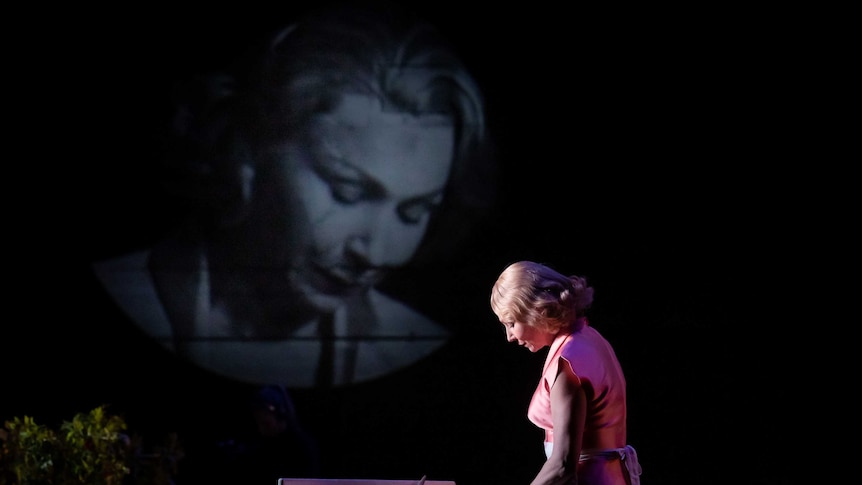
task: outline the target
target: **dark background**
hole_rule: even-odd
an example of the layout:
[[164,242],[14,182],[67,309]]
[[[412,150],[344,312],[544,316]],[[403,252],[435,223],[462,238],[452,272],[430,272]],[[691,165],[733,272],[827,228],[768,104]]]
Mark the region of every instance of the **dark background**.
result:
[[[772,339],[788,322],[784,298],[793,278],[775,268],[794,207],[784,199],[790,189],[779,181],[785,155],[807,148],[792,129],[797,102],[788,102],[788,59],[799,47],[768,15],[750,11],[687,10],[562,10],[543,3],[474,8],[455,2],[421,3],[415,9],[444,30],[459,47],[482,87],[501,165],[501,197],[489,226],[456,264],[440,266],[405,281],[411,303],[458,330],[455,339],[428,359],[381,379],[336,390],[292,390],[300,417],[321,444],[326,477],[449,479],[461,485],[522,484],[530,480],[542,463],[541,433],[525,417],[544,357],[507,343],[488,305],[488,293],[498,273],[512,260],[531,259],[589,277],[597,292],[591,321],[615,346],[627,376],[629,389],[629,441],[639,451],[645,484],[790,483],[795,471],[762,459],[736,464],[736,452],[786,442],[795,432],[786,422],[789,377],[782,367],[787,346]],[[168,114],[171,81],[182,75],[214,67],[240,54],[256,34],[288,22],[314,3],[306,1],[276,8],[242,4],[194,12],[152,7],[95,13],[76,11],[75,21],[62,22],[62,12],[45,28],[39,58],[20,72],[42,88],[51,110],[31,109],[35,138],[28,153],[40,154],[30,179],[45,184],[16,189],[48,194],[27,199],[38,215],[22,227],[10,265],[7,320],[0,331],[0,419],[29,415],[52,424],[104,403],[125,417],[131,428],[151,437],[176,430],[190,458],[207,443],[230,434],[242,417],[248,386],[210,375],[176,358],[145,338],[103,291],[88,268],[92,259],[146,245],[173,220],[170,202],[159,197],[152,184],[156,126]]]

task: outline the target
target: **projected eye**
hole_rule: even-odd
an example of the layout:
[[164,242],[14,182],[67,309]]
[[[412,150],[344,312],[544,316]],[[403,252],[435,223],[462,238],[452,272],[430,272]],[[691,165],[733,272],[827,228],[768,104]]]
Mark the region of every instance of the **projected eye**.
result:
[[398,214],[400,219],[407,224],[418,224],[427,220],[439,209],[442,196],[434,196],[432,197],[425,197],[418,199],[410,200],[403,203],[398,206]]
[[354,204],[364,200],[377,199],[383,197],[383,190],[375,183],[355,168],[334,157],[319,156],[314,160],[313,167],[315,172],[328,186],[333,199],[342,204]]
[[327,182],[330,188],[331,196],[337,201],[344,204],[354,204],[368,197],[368,190],[363,183],[354,181],[334,180],[328,180]]

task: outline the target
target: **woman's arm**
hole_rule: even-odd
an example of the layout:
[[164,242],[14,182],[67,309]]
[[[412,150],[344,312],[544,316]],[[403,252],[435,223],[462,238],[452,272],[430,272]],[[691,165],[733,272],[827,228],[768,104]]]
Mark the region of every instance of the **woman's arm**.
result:
[[586,397],[579,380],[566,360],[560,359],[556,378],[551,388],[551,406],[554,431],[553,451],[537,475],[530,485],[569,485],[577,483],[576,470],[579,456],[581,451],[586,415]]

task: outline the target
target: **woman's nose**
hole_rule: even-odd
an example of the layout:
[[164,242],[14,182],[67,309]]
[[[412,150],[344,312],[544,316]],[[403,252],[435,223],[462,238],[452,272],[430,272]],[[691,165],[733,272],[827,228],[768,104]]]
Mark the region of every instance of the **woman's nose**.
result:
[[410,259],[418,247],[424,233],[424,227],[416,227],[400,222],[394,210],[378,210],[368,219],[363,231],[350,238],[348,242],[348,249],[355,255],[364,259],[368,265],[378,267],[403,265]]

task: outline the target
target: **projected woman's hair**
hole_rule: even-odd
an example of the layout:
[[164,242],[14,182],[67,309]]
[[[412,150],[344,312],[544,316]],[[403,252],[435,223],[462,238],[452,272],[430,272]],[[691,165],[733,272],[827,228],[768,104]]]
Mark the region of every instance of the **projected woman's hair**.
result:
[[[291,387],[334,386],[370,380],[428,356],[446,342],[453,330],[379,287],[389,273],[449,255],[472,216],[488,208],[486,171],[491,169],[480,89],[448,41],[427,22],[364,9],[313,12],[271,37],[257,57],[243,59],[242,68],[188,82],[174,121],[175,139],[166,157],[172,176],[170,187],[190,201],[188,219],[147,250],[97,262],[93,267],[105,288],[131,319],[157,341],[199,366],[232,379],[263,384],[278,383]],[[467,218],[453,223],[452,215]]]

